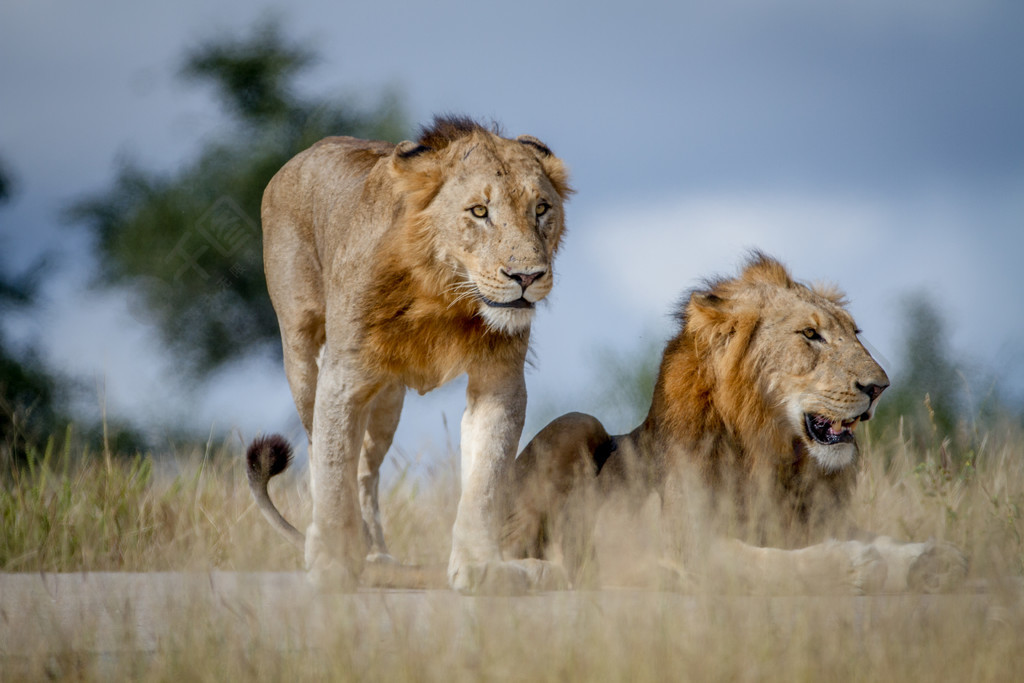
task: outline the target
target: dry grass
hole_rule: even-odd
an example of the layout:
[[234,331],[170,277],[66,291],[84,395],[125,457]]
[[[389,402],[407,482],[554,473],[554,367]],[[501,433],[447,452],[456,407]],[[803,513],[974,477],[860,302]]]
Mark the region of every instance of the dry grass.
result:
[[[250,496],[238,442],[228,442],[217,448],[208,447],[158,456],[111,457],[55,451],[52,446],[19,469],[10,468],[0,499],[4,530],[0,544],[0,570],[7,572],[154,571],[203,571],[213,569],[240,571],[276,571],[301,569],[302,559],[261,517]],[[458,493],[452,458],[416,478],[407,474],[409,467],[397,472],[381,497],[384,520],[395,551],[411,564],[444,565]],[[310,503],[305,469],[293,468],[271,482],[271,494],[286,517],[303,529],[309,521]]]
[[[860,526],[907,539],[941,538],[961,546],[971,556],[971,588],[956,596],[806,597],[774,598],[610,590],[517,598],[463,598],[443,590],[417,594],[369,591],[350,596],[296,596],[262,619],[290,629],[291,640],[268,642],[238,630],[239,613],[272,609],[270,602],[213,610],[184,600],[168,613],[174,635],[149,648],[115,657],[42,642],[39,656],[0,659],[4,680],[41,678],[171,680],[733,680],[1015,680],[1024,669],[1024,606],[1019,585],[1024,572],[1024,433],[1017,427],[1002,427],[977,440],[969,453],[915,451],[900,437],[866,443],[862,475],[852,513]],[[51,450],[20,470],[8,470],[1,495],[0,569],[6,572],[282,571],[300,569],[301,558],[259,515],[249,497],[237,444],[148,458],[104,458]],[[445,564],[458,495],[454,456],[421,476],[396,475],[381,499],[392,553],[404,560],[430,566]],[[275,480],[271,492],[287,517],[303,527],[310,506],[302,477],[291,474]],[[25,615],[0,614],[0,633],[25,619]]]

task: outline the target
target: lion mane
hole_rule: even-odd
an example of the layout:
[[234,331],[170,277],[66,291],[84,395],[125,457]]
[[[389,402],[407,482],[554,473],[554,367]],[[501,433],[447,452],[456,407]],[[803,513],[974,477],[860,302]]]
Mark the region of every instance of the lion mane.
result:
[[[854,319],[846,312],[844,296],[833,288],[798,284],[778,261],[755,252],[739,277],[713,280],[691,293],[678,315],[681,331],[666,346],[648,417],[629,439],[644,451],[664,453],[666,472],[691,467],[714,492],[732,487],[730,501],[742,508],[755,491],[767,486],[775,501],[802,527],[846,504],[856,478],[857,444],[853,434],[859,422],[870,419],[879,396],[890,381],[860,343]],[[827,422],[839,437],[819,439],[807,428],[808,419]],[[810,398],[814,407],[792,413],[792,402]]]

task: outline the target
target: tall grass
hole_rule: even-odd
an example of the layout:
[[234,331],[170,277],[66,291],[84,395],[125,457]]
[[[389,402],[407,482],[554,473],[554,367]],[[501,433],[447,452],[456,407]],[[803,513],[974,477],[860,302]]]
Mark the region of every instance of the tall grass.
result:
[[[924,425],[925,438],[911,432],[901,420],[887,429],[875,424],[867,432],[866,454],[854,504],[854,512],[863,526],[895,537],[914,540],[932,537],[947,540],[966,550],[972,561],[972,574],[976,579],[993,581],[1024,576],[1024,429],[1019,420],[1001,416],[963,428],[952,438],[943,436],[933,423]],[[883,438],[872,439],[880,431]]]
[[[917,596],[764,598],[747,596],[604,591],[508,598],[463,598],[445,591],[421,594],[361,592],[353,596],[284,596],[294,607],[262,619],[288,621],[297,637],[268,647],[266,638],[238,632],[238,619],[281,607],[269,602],[215,613],[181,604],[167,614],[180,625],[158,645],[114,658],[50,646],[35,660],[0,660],[4,680],[24,678],[174,680],[838,680],[1015,680],[1024,667],[1024,602],[1020,588],[1024,567],[1024,428],[1004,423],[978,435],[965,452],[948,453],[953,444],[924,448],[895,429],[881,436],[864,429],[862,470],[851,513],[859,526],[908,540],[943,539],[961,546],[971,558],[970,585],[958,595],[935,598]],[[33,454],[23,467],[5,469],[1,498],[0,568],[5,572],[300,570],[302,558],[260,516],[250,500],[238,442],[179,449],[156,456],[122,456],[49,446]],[[457,496],[456,459],[450,455],[424,474],[392,466],[389,486],[381,493],[384,522],[392,553],[406,562],[443,566],[447,559]],[[303,471],[275,479],[271,492],[284,514],[301,528],[308,522],[310,505]],[[6,614],[0,628],[26,616]]]
[[[249,570],[300,570],[303,558],[262,519],[249,494],[241,450],[238,440],[187,447],[159,455],[116,455],[55,447],[53,438],[43,449],[30,451],[24,464],[6,466],[0,498],[3,524],[0,539],[0,572],[27,572]],[[381,498],[384,518],[395,553],[412,563],[442,565],[446,562],[457,493],[452,457],[419,475],[411,476],[412,466],[395,469]],[[302,529],[309,522],[310,504],[305,470],[294,468],[271,482],[271,493],[284,515]]]
[[[158,455],[113,455],[49,446],[30,454],[24,466],[5,468],[1,493],[0,570],[10,572],[221,570],[299,570],[302,558],[265,523],[253,504],[247,487],[240,443],[230,440],[218,445],[205,444]],[[862,436],[862,470],[850,512],[858,526],[906,540],[943,539],[960,546],[970,554],[974,578],[1024,576],[1024,429],[1010,423],[983,433],[967,454],[948,454],[949,443],[921,451],[899,432],[877,439],[869,428]],[[458,494],[454,453],[426,469],[392,465],[380,500],[391,553],[408,562],[437,566],[446,563]],[[286,516],[302,529],[309,520],[310,506],[305,470],[290,470],[272,482],[271,493]]]

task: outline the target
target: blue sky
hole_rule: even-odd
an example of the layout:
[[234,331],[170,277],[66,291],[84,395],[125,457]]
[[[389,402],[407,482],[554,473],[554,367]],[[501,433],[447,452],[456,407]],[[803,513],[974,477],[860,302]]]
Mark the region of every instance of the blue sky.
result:
[[[890,371],[899,355],[900,298],[912,291],[930,291],[951,323],[953,350],[1003,376],[1014,391],[1024,394],[1024,271],[1019,263],[1024,252],[1024,4],[979,0],[632,2],[413,3],[390,0],[350,3],[181,2],[170,4],[10,0],[0,7],[0,156],[15,173],[17,196],[0,214],[0,261],[9,268],[23,266],[44,249],[63,255],[48,271],[45,307],[10,326],[61,369],[103,387],[108,409],[146,421],[174,414],[202,429],[238,427],[246,437],[261,429],[297,430],[279,362],[247,360],[213,378],[202,399],[190,398],[154,334],[132,318],[127,292],[88,292],[82,285],[92,267],[83,233],[60,224],[59,213],[71,199],[107,186],[121,157],[153,169],[173,168],[225,125],[209,93],[181,82],[174,76],[184,49],[221,32],[244,31],[269,13],[280,17],[289,35],[304,40],[323,57],[301,85],[317,95],[355,93],[371,101],[386,89],[400,94],[414,122],[448,110],[500,121],[509,134],[533,133],[569,163],[578,192],[569,206],[570,233],[556,268],[557,288],[536,322],[528,432],[553,413],[601,405],[593,390],[602,348],[629,353],[670,334],[673,302],[707,275],[734,271],[747,248],[760,247],[784,260],[800,279],[838,282],[866,336]],[[409,399],[399,441],[408,452],[445,439],[441,412],[455,429],[463,405],[458,386],[427,399]]]

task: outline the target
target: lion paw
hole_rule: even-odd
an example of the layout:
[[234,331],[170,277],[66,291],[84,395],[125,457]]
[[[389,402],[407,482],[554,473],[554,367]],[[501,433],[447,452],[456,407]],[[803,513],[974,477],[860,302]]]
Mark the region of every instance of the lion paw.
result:
[[317,591],[325,593],[347,593],[355,591],[359,582],[359,575],[337,560],[317,562],[308,568],[307,578]]
[[387,552],[371,552],[366,557],[366,564],[369,565],[383,567],[398,567],[403,564]]
[[696,593],[697,585],[692,575],[684,569],[682,565],[670,560],[663,558],[658,561],[655,567],[657,586],[660,590],[690,594]]
[[884,586],[887,574],[887,568],[886,563],[881,553],[871,545],[855,541],[828,543],[841,553],[843,569],[839,574],[842,584],[857,594],[867,594],[880,592]]
[[568,590],[570,584],[567,573],[561,565],[552,562],[536,559],[522,559],[511,561],[526,571],[529,577],[530,590],[535,592],[558,591]]
[[521,595],[531,591],[541,591],[564,590],[569,586],[568,576],[563,568],[553,563],[535,559],[496,562],[466,563],[449,572],[449,582],[452,588],[460,593],[468,595]]
[[867,544],[856,542],[848,542],[848,555],[850,560],[849,575],[849,583],[856,592],[867,594],[880,592],[884,586],[887,573],[887,567],[883,557],[876,549]]
[[364,559],[361,553],[347,555],[337,550],[342,543],[328,544],[316,525],[310,525],[307,531],[305,549],[305,561],[308,579],[319,592],[351,592],[357,589]]
[[932,540],[921,544],[921,551],[912,561],[907,574],[907,586],[910,590],[928,593],[946,592],[961,586],[966,578],[968,567],[968,560],[964,553],[953,544]]

